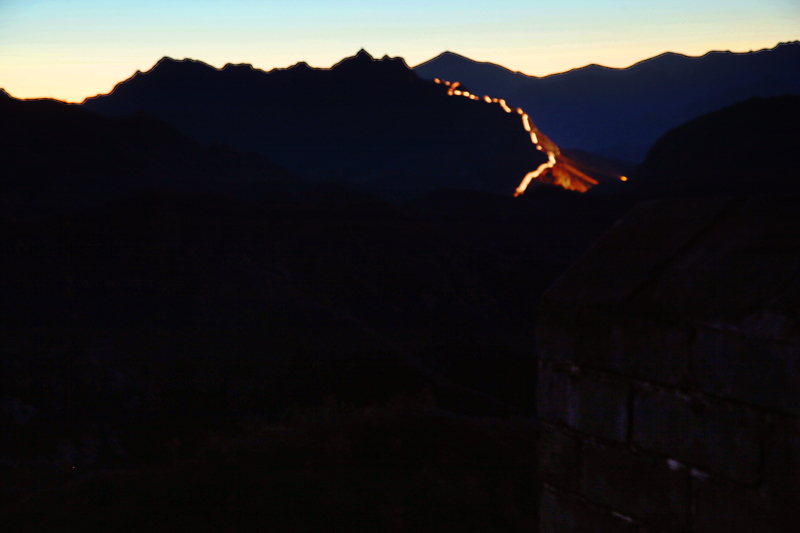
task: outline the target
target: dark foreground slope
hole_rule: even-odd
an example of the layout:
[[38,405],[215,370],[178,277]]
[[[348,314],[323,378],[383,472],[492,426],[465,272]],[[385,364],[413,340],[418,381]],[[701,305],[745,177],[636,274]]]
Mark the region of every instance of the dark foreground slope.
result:
[[[489,445],[484,458],[459,450],[465,438],[494,440],[495,431],[479,423],[474,429],[444,424],[451,415],[506,417],[515,410],[505,402],[531,406],[530,367],[526,354],[533,340],[523,326],[534,310],[530,294],[543,290],[527,264],[476,254],[437,237],[431,228],[372,201],[344,203],[323,193],[314,204],[272,210],[215,196],[150,192],[97,210],[5,226],[2,237],[2,420],[3,505],[17,520],[46,519],[52,505],[40,500],[21,516],[15,510],[20,497],[113,468],[123,472],[107,481],[114,489],[65,489],[64,497],[80,496],[79,512],[59,517],[52,531],[89,523],[99,516],[114,521],[135,511],[144,524],[171,524],[174,518],[158,515],[157,505],[171,505],[165,495],[145,488],[167,476],[178,500],[226,515],[233,479],[264,468],[263,480],[287,486],[285,493],[323,506],[307,520],[352,520],[352,514],[333,511],[366,504],[363,486],[384,506],[397,499],[422,521],[456,519],[459,505],[484,499],[520,467],[494,461],[495,454],[520,442],[517,436]],[[453,495],[432,496],[436,508],[428,510],[388,489],[378,478],[389,475],[409,488],[462,485],[464,475],[480,484]],[[256,523],[289,520],[304,509],[291,501],[267,515],[253,510],[260,497],[270,501],[278,496],[273,485],[258,484],[240,495]],[[340,416],[357,424],[305,437],[304,423],[318,424]],[[289,438],[288,451],[273,452],[273,435]],[[344,489],[342,506],[322,500]],[[167,466],[201,460],[200,466],[169,470]],[[395,515],[393,508],[372,510],[384,520]],[[238,457],[235,468],[219,451],[224,448]],[[233,451],[240,439],[254,439],[245,451]],[[408,410],[430,414],[402,422]],[[488,389],[506,403],[474,391]],[[427,424],[442,432],[433,442]],[[140,468],[153,472],[139,478]],[[282,433],[281,426],[301,433]]]
[[643,163],[638,168],[631,187],[653,196],[719,196],[736,194],[800,192],[800,160],[796,151],[800,143],[800,95],[788,95],[772,98],[754,98],[702,116],[668,132],[653,145]]
[[164,58],[147,73],[139,73],[116,86],[112,93],[91,98],[82,103],[84,108],[109,116],[131,115],[139,111],[169,122],[185,134],[204,143],[220,142],[242,150],[263,154],[288,169],[312,180],[334,180],[384,195],[404,197],[441,187],[457,187],[512,194],[526,173],[536,168],[548,159],[534,148],[517,115],[504,112],[499,104],[447,96],[447,87],[419,79],[400,58],[375,60],[363,51],[329,69],[313,69],[302,63],[287,69],[264,72],[247,65],[228,65],[219,70],[198,61]]
[[[552,264],[447,238],[429,222],[416,219],[385,203],[331,184],[296,187],[290,175],[261,158],[222,148],[205,148],[152,117],[106,118],[55,102],[10,102],[4,119],[19,131],[4,159],[4,215],[0,229],[0,475],[4,530],[23,530],[32,523],[52,531],[110,526],[117,529],[196,523],[187,509],[202,506],[209,524],[240,520],[301,530],[310,525],[357,528],[363,515],[380,524],[408,519],[411,524],[461,523],[465,531],[500,519],[522,530],[532,519],[531,462],[522,451],[533,447],[531,427],[504,429],[474,419],[532,411],[529,319],[535,311],[535,297],[558,272]],[[464,505],[480,508],[468,525],[461,516]],[[296,519],[306,504],[320,509],[317,515]],[[425,487],[431,490],[422,500],[407,496]],[[511,508],[500,492],[520,495]],[[238,478],[247,491],[232,488]]]
[[769,97],[784,94],[800,94],[800,42],[779,44],[773,49],[747,53],[711,52],[701,57],[689,57],[672,53],[663,54],[623,69],[615,69],[594,65],[540,78],[529,76],[489,63],[481,63],[447,52],[413,69],[423,79],[439,78],[462,82],[476,92],[506,99],[510,105],[523,107],[538,126],[562,148],[577,148],[636,162],[642,161],[651,144],[668,130],[698,116],[752,97]]
[[77,106],[51,100],[19,101],[0,90],[0,215],[8,217],[33,217],[98,204],[109,199],[150,190],[166,190],[223,193],[234,197],[278,200],[291,196],[300,185],[299,179],[262,156],[240,153],[227,147],[202,145],[184,136],[166,123],[146,117],[112,118],[101,117]]

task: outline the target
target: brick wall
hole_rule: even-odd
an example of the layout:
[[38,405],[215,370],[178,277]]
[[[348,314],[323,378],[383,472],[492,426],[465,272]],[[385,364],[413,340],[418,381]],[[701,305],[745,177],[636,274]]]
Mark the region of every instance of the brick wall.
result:
[[[770,220],[765,205],[717,202],[711,206],[662,202],[631,213],[549,289],[542,303],[537,330],[537,409],[542,425],[538,456],[541,483],[540,532],[800,532],[800,328],[798,319],[800,250],[800,223],[793,219],[786,230],[786,211]],[[783,222],[777,245],[763,249],[774,236],[762,237]],[[624,276],[614,276],[621,255],[625,257]],[[748,229],[748,238],[741,237],[743,230],[725,229],[725,225]],[[738,254],[748,259],[732,262]]]

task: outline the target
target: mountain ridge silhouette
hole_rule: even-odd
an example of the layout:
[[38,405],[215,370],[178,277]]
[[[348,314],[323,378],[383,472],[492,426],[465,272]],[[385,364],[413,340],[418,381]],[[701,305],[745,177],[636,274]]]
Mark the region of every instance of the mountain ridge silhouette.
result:
[[640,162],[653,142],[666,131],[700,115],[755,96],[767,97],[800,92],[800,41],[793,41],[760,51],[744,53],[713,51],[697,57],[668,52],[638,62],[626,68],[613,68],[594,64],[542,77],[528,76],[488,62],[478,62],[448,51],[413,68],[425,80],[437,77],[460,81],[481,92],[489,91],[507,100],[510,105],[523,107],[542,130],[563,148],[581,149],[634,162]]
[[239,66],[217,69],[193,60],[162,59],[149,72],[138,74],[118,84],[111,93],[89,98],[80,106],[105,116],[124,116],[142,112],[170,123],[184,134],[203,143],[223,143],[243,151],[260,153],[293,172],[312,180],[333,180],[376,194],[405,197],[440,187],[461,187],[511,194],[526,174],[548,160],[546,155],[536,150],[518,117],[504,112],[498,104],[447,97],[447,88],[421,79],[399,58],[374,59],[364,50],[352,57],[344,59],[330,69],[315,69],[302,65],[265,72]]

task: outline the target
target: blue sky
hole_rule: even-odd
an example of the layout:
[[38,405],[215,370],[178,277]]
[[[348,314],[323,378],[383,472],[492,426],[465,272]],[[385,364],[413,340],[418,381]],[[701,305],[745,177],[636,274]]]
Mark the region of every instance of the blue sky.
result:
[[266,70],[305,61],[313,66],[328,67],[363,47],[375,56],[403,56],[412,67],[448,49],[478,60],[494,62],[531,75],[545,75],[595,63],[621,68],[666,51],[698,56],[710,50],[746,51],[773,47],[778,43],[800,39],[800,0],[566,0],[488,1],[464,0],[344,1],[300,0],[267,1],[243,0],[0,0],[0,86],[16,97],[53,97],[73,102],[108,90],[137,70],[147,70],[162,56],[197,58],[215,66],[246,61]]

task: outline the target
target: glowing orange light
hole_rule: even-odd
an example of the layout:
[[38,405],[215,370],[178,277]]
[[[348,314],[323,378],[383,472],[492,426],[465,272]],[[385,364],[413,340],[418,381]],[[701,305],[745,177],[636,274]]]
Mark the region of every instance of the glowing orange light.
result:
[[622,181],[626,181],[629,179],[625,176],[620,176],[620,180]]
[[[546,151],[549,161],[540,165],[536,170],[527,173],[513,195],[518,196],[524,193],[532,180],[544,176],[546,172],[550,170],[550,177],[548,182],[569,189],[585,193],[592,185],[598,185],[597,181],[571,165],[568,157],[557,161],[556,154],[560,155],[560,149],[544,135],[541,145],[535,128],[529,117],[521,108],[515,108],[516,113],[522,117],[524,129],[530,134],[531,140],[538,151]],[[491,98],[487,94],[481,98],[466,91],[456,90],[460,86],[459,82],[450,82],[434,78],[435,83],[443,83],[449,87],[447,94],[467,97],[473,100],[483,100],[488,103],[499,103],[502,109],[507,113],[513,112],[504,99]],[[627,177],[620,175],[620,181],[627,181]]]
[[438,78],[434,78],[433,80],[436,84],[440,84],[441,82]]

